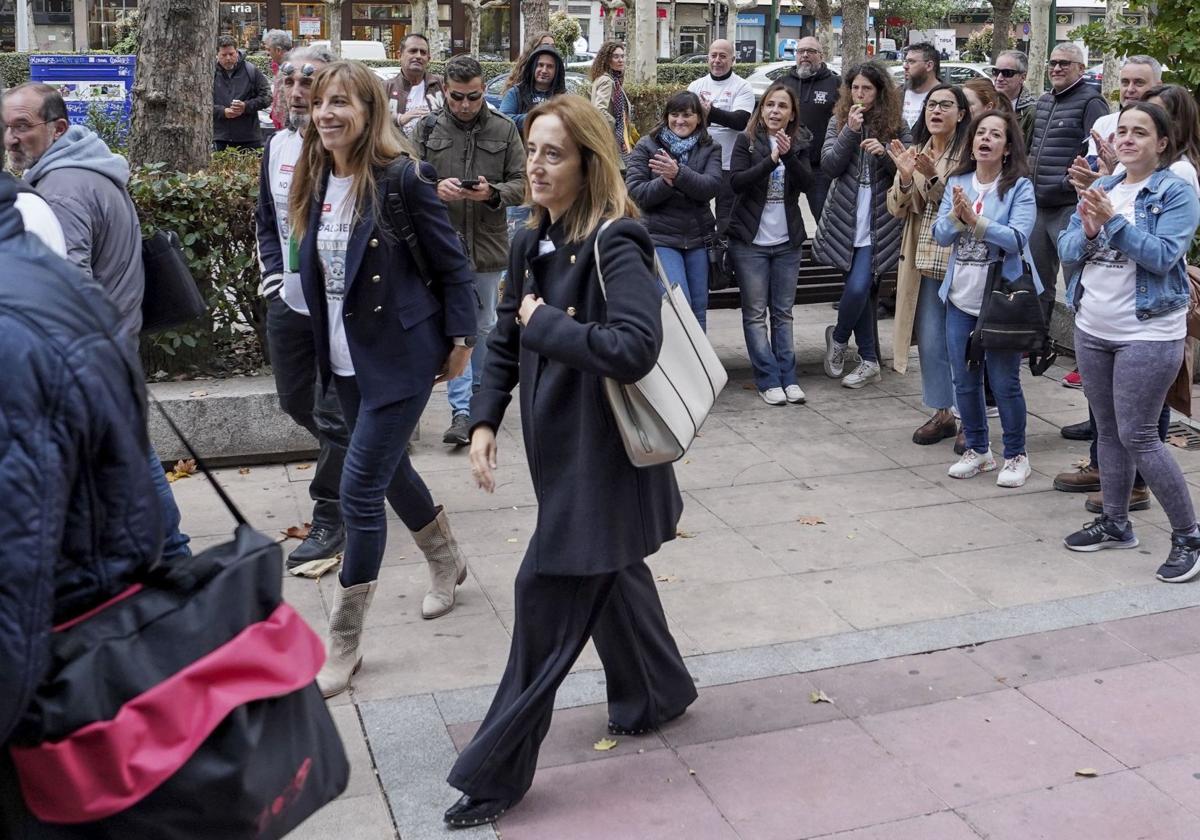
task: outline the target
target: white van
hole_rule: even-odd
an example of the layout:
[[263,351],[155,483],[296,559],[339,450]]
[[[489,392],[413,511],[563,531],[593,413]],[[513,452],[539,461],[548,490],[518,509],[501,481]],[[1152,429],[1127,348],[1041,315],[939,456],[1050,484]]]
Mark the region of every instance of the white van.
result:
[[[365,60],[377,59],[384,60],[388,58],[384,44],[380,41],[358,40],[341,40],[341,46],[340,57],[344,59]],[[327,40],[312,41],[310,46],[329,48],[331,43]]]

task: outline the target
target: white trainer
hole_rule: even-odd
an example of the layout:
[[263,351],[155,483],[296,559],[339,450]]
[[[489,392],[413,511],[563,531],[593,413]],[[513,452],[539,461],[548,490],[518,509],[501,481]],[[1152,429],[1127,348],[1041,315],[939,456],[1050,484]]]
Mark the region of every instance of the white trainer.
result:
[[1003,467],[998,475],[996,483],[998,487],[1014,488],[1023,486],[1031,473],[1031,467],[1026,454],[1021,454],[1009,459],[1005,459]]
[[781,406],[786,404],[787,400],[785,394],[784,389],[779,387],[773,387],[759,392],[760,397],[769,405],[776,406]]
[[842,379],[842,386],[851,389],[860,389],[871,383],[881,381],[881,369],[879,363],[864,360],[849,374]]
[[997,466],[996,460],[990,450],[980,453],[968,448],[963,454],[959,461],[952,465],[948,471],[948,476],[959,479],[965,479],[973,477],[981,472],[987,472],[995,470]]
[[845,358],[849,343],[843,344],[834,340],[833,335],[835,327],[831,325],[826,327],[825,336],[826,349],[823,363],[825,374],[831,378],[841,378],[844,372]]
[[805,393],[798,384],[793,384],[787,386],[784,390],[786,399],[788,403],[797,404],[801,404],[806,401],[806,397]]

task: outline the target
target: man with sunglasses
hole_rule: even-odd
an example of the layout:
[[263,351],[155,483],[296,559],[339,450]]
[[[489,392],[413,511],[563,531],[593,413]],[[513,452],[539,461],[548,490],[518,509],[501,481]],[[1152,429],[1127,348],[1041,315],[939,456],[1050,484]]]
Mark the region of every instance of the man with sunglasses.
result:
[[1098,119],[1109,112],[1109,107],[1099,88],[1086,82],[1083,77],[1086,66],[1082,49],[1072,42],[1055,46],[1048,63],[1051,89],[1037,100],[1032,139],[1028,154],[1031,175],[1034,182],[1038,214],[1029,247],[1036,270],[1045,290],[1042,299],[1047,321],[1053,309],[1060,265],[1057,241],[1073,214],[1078,199],[1068,171],[1075,158],[1085,153],[1092,128]]
[[495,323],[500,281],[508,260],[507,208],[525,201],[525,153],[520,134],[512,119],[486,106],[483,70],[476,59],[462,54],[447,61],[442,88],[445,98],[444,109],[421,120],[415,136],[420,157],[434,167],[438,175],[437,195],[446,204],[452,224],[458,233],[474,268],[478,313],[478,335],[465,341],[473,349],[470,363],[462,375],[448,382],[451,423],[442,440],[456,447],[469,445],[469,402],[482,374],[487,338]]
[[[838,99],[841,78],[826,65],[822,45],[817,38],[809,36],[799,39],[796,50],[796,65],[780,78],[780,82],[792,89],[797,99],[801,124],[812,132],[814,137],[824,137],[830,119]],[[815,220],[819,222],[831,181],[820,169],[821,143],[811,143],[809,153],[813,174],[811,187],[804,192]]]
[[993,83],[997,92],[1008,98],[1020,122],[1027,147],[1031,141],[1037,99],[1025,87],[1028,71],[1028,57],[1020,50],[1005,50],[998,55],[995,66],[991,68]]
[[292,241],[288,217],[288,199],[294,170],[301,153],[303,136],[310,120],[310,103],[313,74],[336,58],[324,47],[303,47],[288,53],[280,67],[276,84],[288,110],[286,127],[272,136],[263,153],[256,218],[258,246],[263,278],[261,291],[267,302],[266,335],[281,410],[316,438],[320,450],[308,492],[314,503],[309,534],[288,556],[286,563],[289,570],[334,556],[344,547],[345,533],[340,508],[339,490],[345,451],[349,436],[334,389],[323,389],[318,380],[316,350],[309,313],[300,284],[298,243]]

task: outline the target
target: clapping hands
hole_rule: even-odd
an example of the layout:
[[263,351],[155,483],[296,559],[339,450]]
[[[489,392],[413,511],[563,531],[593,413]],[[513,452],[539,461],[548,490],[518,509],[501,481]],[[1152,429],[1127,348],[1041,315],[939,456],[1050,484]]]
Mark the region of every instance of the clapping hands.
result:
[[978,221],[978,217],[971,205],[970,201],[962,187],[954,186],[952,194],[952,214],[958,218],[961,222],[969,228],[973,228]]
[[1080,216],[1084,232],[1088,239],[1094,239],[1099,233],[1104,224],[1114,216],[1114,209],[1106,191],[1098,187],[1093,187],[1082,191],[1077,209]]

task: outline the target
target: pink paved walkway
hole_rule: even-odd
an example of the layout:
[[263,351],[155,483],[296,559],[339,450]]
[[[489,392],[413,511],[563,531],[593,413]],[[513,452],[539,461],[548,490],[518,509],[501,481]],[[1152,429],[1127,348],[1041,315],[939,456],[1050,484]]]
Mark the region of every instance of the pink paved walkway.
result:
[[[1075,840],[1197,840],[1200,836],[1200,730],[1194,711],[1200,691],[1200,607],[921,655],[703,689],[691,712],[651,736],[621,739],[611,752],[596,752],[591,744],[605,735],[603,705],[558,711],[542,754],[541,769],[527,799],[497,826],[504,840],[796,840],[835,837],[839,840]],[[450,726],[450,735],[460,748],[477,724]],[[818,689],[833,703],[810,701]]]

